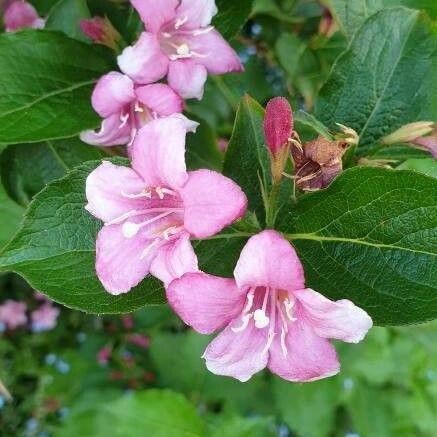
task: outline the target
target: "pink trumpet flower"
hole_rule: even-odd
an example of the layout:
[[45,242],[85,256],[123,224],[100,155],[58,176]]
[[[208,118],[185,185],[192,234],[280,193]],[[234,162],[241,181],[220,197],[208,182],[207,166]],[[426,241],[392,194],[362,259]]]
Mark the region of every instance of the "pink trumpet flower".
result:
[[13,330],[21,326],[26,325],[27,321],[26,310],[26,305],[24,302],[20,302],[8,299],[0,306],[0,323],[4,324],[7,329]]
[[34,7],[30,3],[20,0],[18,0],[11,3],[7,8],[4,14],[3,19],[5,27],[6,32],[13,32],[25,28],[43,28],[45,24],[45,20],[40,17]]
[[97,146],[131,145],[139,129],[149,122],[157,118],[171,116],[180,117],[185,123],[187,131],[195,131],[198,124],[189,120],[181,114],[184,105],[180,96],[171,88],[167,85],[159,83],[140,86],[136,86],[129,77],[118,72],[113,71],[103,76],[97,83],[92,95],[92,105],[96,112],[104,119],[99,132],[91,130],[82,132],[80,137],[85,142]]
[[139,83],[149,83],[159,80],[168,74],[168,81],[171,87],[175,90],[184,98],[201,98],[203,94],[203,89],[208,73],[217,74],[242,71],[243,67],[236,53],[210,23],[217,10],[214,0],[131,0],[132,5],[137,9],[145,26],[147,31],[142,33],[139,39],[133,46],[127,47],[119,57],[118,62],[121,70]]
[[215,374],[231,376],[241,381],[247,381],[252,375],[266,367],[272,372],[289,381],[307,382],[335,375],[340,368],[335,349],[327,339],[335,339],[355,343],[361,341],[372,325],[372,321],[366,312],[347,300],[331,301],[312,289],[305,288],[303,268],[293,247],[276,231],[266,230],[250,238],[242,251],[234,272],[235,279],[221,278],[199,272],[186,274],[169,285],[167,292],[168,300],[174,309],[186,323],[202,334],[209,334],[220,329],[224,329],[209,345],[204,354],[207,368]]
[[139,131],[132,148],[132,168],[114,165],[109,162],[104,162],[88,176],[86,184],[87,210],[96,217],[104,221],[104,226],[98,235],[96,246],[97,251],[96,270],[99,278],[108,292],[118,294],[127,292],[150,273],[167,283],[189,271],[197,271],[197,259],[190,243],[190,237],[201,239],[211,236],[243,215],[247,205],[247,199],[237,184],[217,172],[205,170],[187,172],[185,162],[185,142],[186,130],[182,120],[170,117],[152,121]]

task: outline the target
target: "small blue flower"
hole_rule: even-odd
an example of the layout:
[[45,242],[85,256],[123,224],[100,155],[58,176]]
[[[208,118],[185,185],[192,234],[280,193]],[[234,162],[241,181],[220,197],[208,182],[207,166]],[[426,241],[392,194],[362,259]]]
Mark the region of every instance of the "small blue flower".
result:
[[47,365],[51,365],[55,364],[56,360],[57,360],[57,356],[55,354],[51,353],[45,356],[45,362]]
[[56,369],[61,373],[63,374],[67,374],[70,370],[70,365],[66,362],[62,360],[58,360],[55,365]]

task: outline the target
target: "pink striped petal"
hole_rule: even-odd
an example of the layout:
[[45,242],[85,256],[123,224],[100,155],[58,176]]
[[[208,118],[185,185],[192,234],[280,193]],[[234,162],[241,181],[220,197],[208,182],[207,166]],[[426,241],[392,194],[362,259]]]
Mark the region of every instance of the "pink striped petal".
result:
[[335,301],[331,301],[316,291],[308,289],[292,291],[294,295],[302,305],[304,312],[303,316],[307,324],[311,326],[315,333],[320,337],[338,339],[347,342],[356,343],[361,341],[372,326],[373,322],[369,315],[363,310],[355,305],[351,301],[346,299]]
[[169,187],[178,190],[186,181],[188,177],[186,170],[185,157],[185,141],[186,131],[184,122],[180,119],[173,117],[168,117],[154,120],[145,125],[138,133],[134,142],[132,149],[132,166],[143,178],[147,186],[154,187]]
[[268,353],[263,353],[267,340],[266,330],[257,329],[252,321],[249,323],[245,330],[238,332],[234,332],[230,325],[226,328],[209,344],[203,356],[205,359],[207,368],[214,374],[234,377],[242,382],[246,382],[256,373],[266,367],[268,360]]
[[168,81],[171,87],[178,92],[180,96],[186,99],[193,98],[202,99],[204,90],[204,86],[207,79],[207,71],[205,67],[196,63],[192,60],[188,59],[173,61],[169,63]]
[[246,293],[237,288],[233,279],[223,278],[210,275],[203,273],[187,273],[180,279],[173,281],[169,286],[167,290],[167,299],[174,310],[186,324],[202,334],[209,334],[226,326],[233,319],[239,315],[243,309],[245,301]]
[[105,118],[122,111],[124,107],[135,99],[134,89],[134,85],[132,81],[129,77],[118,72],[113,71],[101,77],[95,87],[92,96],[92,105],[95,110],[100,116]]
[[287,380],[297,382],[307,382],[316,380],[335,375],[339,372],[340,367],[334,347],[325,339],[320,337],[307,325],[299,318],[289,325],[289,331],[285,338],[285,344],[287,351],[287,356],[284,355],[280,342],[280,334],[276,335],[271,347],[268,368],[274,373]]
[[158,83],[139,87],[135,91],[138,100],[153,111],[159,116],[168,116],[175,113],[181,113],[183,109],[183,100],[170,86]]
[[124,49],[122,53],[118,57],[118,64],[122,72],[126,74],[138,84],[147,84],[155,82],[161,79],[167,74],[169,61],[167,56],[161,52],[160,45],[156,36],[147,32],[143,32],[138,40],[135,44]]
[[160,247],[155,258],[152,263],[150,270],[151,274],[163,281],[166,288],[174,279],[178,279],[186,273],[198,271],[198,264],[197,257],[192,247],[188,233],[184,233],[181,237],[176,240],[172,240]]
[[249,239],[242,251],[234,271],[234,275],[239,288],[261,286],[285,290],[294,290],[304,288],[304,275],[303,268],[297,255],[294,249],[289,242],[282,237],[278,232],[271,230],[265,230]]
[[173,20],[176,14],[176,9],[178,5],[178,0],[130,0],[131,3],[138,12],[148,31],[153,33],[157,33],[163,25]]
[[185,229],[197,238],[205,238],[213,235],[243,216],[247,208],[247,198],[241,189],[235,182],[219,173],[208,170],[199,170],[188,173],[188,180],[180,192],[183,202],[185,210],[184,215],[184,223]]
[[88,202],[85,208],[93,215],[105,222],[109,222],[133,210],[139,210],[144,209],[144,199],[137,199],[126,197],[130,194],[139,194],[145,187],[144,182],[135,171],[128,167],[114,165],[110,161],[105,161],[88,175],[86,182],[86,195]]

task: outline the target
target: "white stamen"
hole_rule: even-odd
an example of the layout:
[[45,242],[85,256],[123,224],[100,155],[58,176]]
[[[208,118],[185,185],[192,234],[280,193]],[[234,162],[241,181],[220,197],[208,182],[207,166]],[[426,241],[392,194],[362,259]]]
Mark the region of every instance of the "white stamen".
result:
[[162,187],[157,187],[156,186],[155,191],[160,199],[162,200],[164,197],[164,191]]
[[281,347],[284,358],[286,358],[288,353],[288,351],[285,343],[286,333],[285,329],[283,327],[281,330],[281,335],[280,339]]
[[294,299],[293,297],[291,301],[289,298],[285,298],[287,299],[284,299],[284,305],[286,313],[287,316],[290,321],[295,321],[296,319],[297,318],[293,317],[293,313],[292,310],[295,304]]
[[124,237],[127,238],[131,238],[136,235],[141,228],[150,224],[173,213],[173,211],[167,211],[154,217],[150,219],[140,223],[127,222],[123,223],[122,228],[122,232]]
[[173,212],[175,213],[184,211],[182,208],[150,208],[143,210],[136,210],[134,209],[125,213],[114,219],[105,223],[104,226],[109,226],[115,224],[119,224],[125,220],[131,217],[156,213],[163,212]]
[[172,226],[164,230],[163,235],[165,240],[169,240],[171,236],[177,233],[180,229],[181,228],[176,226]]
[[254,313],[255,328],[262,329],[269,325],[270,319],[266,316],[265,311],[261,309],[257,309]]
[[171,38],[172,36],[172,34],[167,32],[161,32],[162,36],[165,38]]
[[277,334],[274,332],[269,332],[268,335],[268,339],[266,344],[261,354],[262,355],[266,354],[270,348],[271,345],[273,341],[274,337]]
[[136,112],[140,112],[140,113],[144,112],[144,108],[139,105],[141,104],[137,101],[135,102],[134,111]]
[[121,123],[119,127],[119,129],[123,128],[126,124],[129,118],[129,113],[124,114],[122,113],[121,112],[120,119]]
[[190,49],[188,45],[184,43],[179,46],[177,46],[176,51],[179,56],[184,57],[189,57],[190,55]]
[[177,19],[174,25],[174,27],[176,30],[178,29],[188,21],[188,16],[184,16],[182,17]]
[[197,29],[193,31],[192,30],[192,35],[195,36],[197,36],[209,33],[210,32],[214,29],[214,26],[208,26],[208,27],[201,29]]
[[132,194],[122,191],[121,194],[124,197],[133,199],[146,197],[150,199],[152,196],[152,192],[149,188],[145,188],[139,193],[132,193]]
[[248,293],[246,297],[247,301],[245,308],[243,310],[243,314],[245,314],[249,312],[252,307],[254,298],[254,289],[251,289]]
[[131,137],[129,143],[126,145],[129,147],[133,145],[135,138],[137,134],[137,130],[136,128],[132,128],[131,131]]
[[231,330],[236,333],[239,332],[244,331],[248,325],[248,324],[250,320],[253,315],[253,313],[248,313],[250,314],[244,314],[242,317],[242,325],[239,327],[233,328],[235,327],[231,327]]
[[195,51],[191,51],[190,54],[190,56],[193,56],[201,58],[206,58],[211,54],[209,53],[203,54]]

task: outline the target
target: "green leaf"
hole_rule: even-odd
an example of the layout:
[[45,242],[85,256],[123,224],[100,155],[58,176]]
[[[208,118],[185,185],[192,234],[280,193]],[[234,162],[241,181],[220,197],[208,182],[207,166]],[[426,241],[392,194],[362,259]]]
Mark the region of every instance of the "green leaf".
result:
[[283,419],[291,429],[299,435],[307,437],[328,437],[333,432],[335,416],[334,413],[337,407],[340,389],[339,386],[338,378],[332,378],[309,384],[298,385],[287,382],[278,378],[274,378],[272,388],[277,407]]
[[218,13],[214,18],[212,23],[223,36],[225,39],[229,39],[235,36],[245,23],[247,20],[252,10],[252,6],[253,0],[236,1],[232,0],[216,0],[216,4],[218,9]]
[[333,135],[330,133],[328,128],[311,114],[309,114],[302,110],[293,113],[295,123],[296,122],[302,124],[310,128],[315,132],[320,135],[328,139],[333,141],[334,139]]
[[378,325],[390,325],[423,322],[437,317],[437,244],[437,180],[414,172],[359,167],[345,171],[329,188],[303,197],[295,207],[278,217],[278,226],[294,244],[304,265],[307,285],[333,299],[348,298],[367,311]]
[[81,30],[79,24],[81,19],[90,18],[90,12],[87,5],[86,0],[61,0],[57,3],[56,3],[50,11],[47,17],[45,28],[52,30],[58,30],[63,32],[70,37],[84,41],[89,41],[88,39]]
[[330,0],[330,9],[342,32],[346,34],[350,40],[355,33],[368,17],[382,9],[393,6],[404,6],[416,9],[422,9],[429,13],[432,18],[437,18],[437,3],[433,0],[352,0]]
[[93,409],[83,409],[75,420],[69,419],[56,435],[63,436],[92,435],[96,437],[102,437],[110,435],[114,437],[145,435],[156,437],[199,437],[204,435],[204,423],[197,413],[195,407],[179,394],[165,390],[149,390],[140,392],[130,393],[118,399],[107,402],[97,402]]
[[8,146],[1,154],[0,169],[1,180],[9,196],[18,203],[25,206],[30,202],[31,198],[47,185],[48,183],[65,175],[67,171],[83,162],[101,158],[105,155],[100,149],[84,144],[77,137],[68,139],[29,144],[20,144]]
[[236,416],[226,419],[210,434],[210,437],[274,437],[278,435],[273,419],[266,417],[255,417],[245,418]]
[[[61,179],[51,183],[35,197],[30,204],[20,229],[13,239],[0,254],[0,270],[11,270],[23,276],[32,287],[39,290],[54,300],[69,307],[92,313],[118,313],[131,312],[145,305],[164,303],[163,291],[160,282],[148,276],[140,285],[126,294],[118,296],[112,296],[104,290],[95,273],[95,238],[102,224],[90,215],[84,208],[86,203],[85,194],[85,180],[89,173],[101,163],[97,161],[91,161],[76,168]],[[115,160],[124,164],[125,160]]]
[[336,121],[353,128],[359,133],[361,150],[368,148],[380,139],[405,124],[421,118],[432,118],[437,115],[429,112],[432,94],[429,89],[434,71],[432,64],[436,62],[437,34],[433,29],[429,20],[418,12],[403,8],[394,8],[381,11],[371,16],[357,32],[348,50],[341,55],[334,66],[328,81],[322,89],[316,104],[315,116],[329,128],[334,129]]
[[404,162],[395,169],[402,170],[413,170],[435,178],[437,178],[437,160],[433,158],[425,158],[421,159],[409,159]]
[[264,114],[263,108],[254,100],[246,94],[242,99],[237,111],[234,128],[227,151],[223,168],[223,173],[239,184],[247,196],[249,203],[249,208],[255,212],[260,223],[265,223],[265,212],[260,183],[262,181],[266,187],[267,183],[266,174],[269,174],[269,158],[267,149],[264,144],[263,122]]
[[2,79],[2,87],[0,91],[0,142],[8,144],[32,142],[69,137],[73,136],[85,129],[96,127],[99,119],[91,107],[90,100],[92,90],[98,78],[114,67],[110,52],[100,47],[85,44],[57,32],[28,30],[20,32],[0,35],[0,75]]
[[216,135],[213,129],[206,122],[199,118],[188,114],[189,118],[200,123],[195,134],[188,134],[187,139],[186,156],[187,166],[190,170],[204,168],[220,171],[222,167],[223,156],[218,147]]
[[0,248],[2,248],[11,238],[18,228],[23,213],[23,209],[14,202],[9,199],[2,185],[0,183],[0,220],[1,224],[0,231]]

